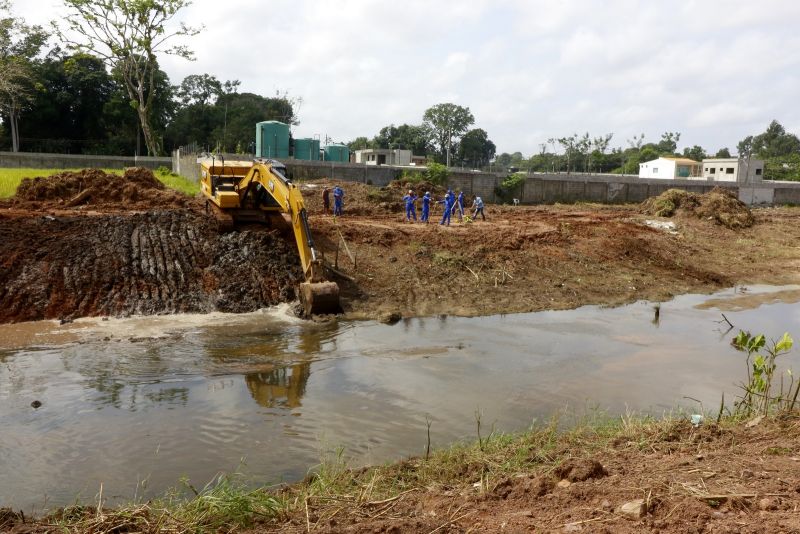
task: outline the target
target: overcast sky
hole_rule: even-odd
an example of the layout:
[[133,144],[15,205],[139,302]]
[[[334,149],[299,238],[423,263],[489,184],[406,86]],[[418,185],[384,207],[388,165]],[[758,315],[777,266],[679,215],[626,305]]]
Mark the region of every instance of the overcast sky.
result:
[[[270,96],[281,90],[303,100],[294,136],[303,137],[319,134],[344,143],[358,136],[372,137],[386,124],[420,124],[425,110],[436,103],[451,102],[471,108],[478,127],[486,130],[501,152],[537,153],[548,138],[586,132],[595,135],[613,132],[612,146],[626,146],[630,137],[644,132],[646,141],[657,141],[665,130],[682,132],[679,147],[699,144],[712,153],[724,146],[733,150],[745,135],[761,133],[774,118],[792,132],[800,135],[800,2],[796,0],[581,0],[315,0],[196,0],[180,17],[189,24],[207,26],[203,34],[186,41],[198,56],[194,63],[166,56],[159,60],[175,85],[188,74],[209,73],[220,79],[241,79],[240,91]],[[64,11],[59,0],[15,0],[13,9],[30,23],[46,23]]]

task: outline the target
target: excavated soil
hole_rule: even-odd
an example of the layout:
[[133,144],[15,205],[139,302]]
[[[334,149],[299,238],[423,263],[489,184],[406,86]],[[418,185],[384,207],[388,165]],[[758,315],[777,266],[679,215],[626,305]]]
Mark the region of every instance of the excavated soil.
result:
[[[321,214],[321,191],[333,181],[322,180],[302,185],[316,246],[335,270],[328,277],[340,285],[344,312],[353,319],[447,314],[474,315],[572,308],[587,304],[615,305],[642,299],[661,301],[685,292],[708,292],[738,283],[797,283],[800,279],[800,209],[788,208],[746,210],[755,223],[749,227],[717,224],[739,201],[716,191],[697,200],[709,216],[684,215],[673,219],[675,231],[647,226],[664,219],[642,215],[636,207],[592,205],[520,207],[487,206],[487,220],[440,226],[441,206],[432,206],[432,224],[405,223],[401,200],[409,185],[400,182],[381,189],[362,184],[345,184],[345,217],[335,218]],[[145,314],[219,310],[248,311],[294,298],[293,288],[302,278],[292,236],[258,226],[221,236],[212,221],[203,214],[202,202],[163,188],[149,171],[133,170],[120,177],[89,170],[24,181],[17,197],[0,203],[0,263],[0,322],[99,315]],[[430,189],[436,195],[443,193],[427,184],[416,184],[418,194]]]
[[676,189],[669,189],[657,197],[647,199],[640,207],[641,213],[663,217],[671,217],[678,214],[684,217],[691,216],[715,221],[716,223],[733,229],[750,227],[755,223],[755,219],[750,209],[742,202],[736,196],[731,190],[717,187],[705,194],[692,193]]
[[[446,314],[472,315],[571,308],[586,304],[619,304],[640,299],[664,300],[685,292],[706,292],[740,283],[800,283],[800,208],[765,208],[752,210],[753,224],[720,224],[715,212],[665,219],[640,213],[637,207],[591,205],[520,207],[487,206],[485,221],[444,226],[405,223],[400,201],[406,184],[380,190],[359,184],[346,184],[345,217],[335,218],[321,214],[322,181],[305,188],[315,241],[335,270],[329,276],[340,284],[345,312],[351,318]],[[326,508],[312,500],[304,513],[270,529],[279,531],[362,532],[741,532],[800,532],[800,450],[797,420],[730,430],[708,425],[695,429],[683,423],[664,435],[620,443],[599,451],[587,447],[564,451],[575,459],[555,469],[534,469],[503,480],[481,481],[481,471],[464,464],[463,480],[453,486],[420,488],[375,506]],[[214,222],[202,213],[201,202],[166,191],[148,180],[103,188],[110,178],[89,172],[26,183],[19,196],[0,205],[0,322],[87,316],[211,311],[247,311],[293,298],[293,288],[302,277],[294,244],[284,232],[258,227],[220,235]],[[0,530],[30,531],[18,515],[0,509]],[[642,517],[631,519],[617,507],[634,499],[644,499]],[[674,228],[653,228],[652,223],[675,222]],[[708,203],[724,207],[733,205],[725,199]],[[399,468],[414,469],[416,459]]]
[[65,172],[46,177],[25,178],[19,185],[15,196],[11,201],[12,206],[23,209],[68,209],[135,210],[176,209],[200,206],[197,201],[178,192],[167,188],[156,178],[150,170],[143,168],[128,168],[123,175],[109,174],[97,169],[87,169],[76,172]]
[[84,316],[223,311],[244,312],[294,299],[293,286],[302,277],[296,252],[277,231],[244,232],[220,235],[210,220],[193,212],[172,210],[120,215],[8,217],[0,214],[0,295],[0,323],[57,318],[68,319]]

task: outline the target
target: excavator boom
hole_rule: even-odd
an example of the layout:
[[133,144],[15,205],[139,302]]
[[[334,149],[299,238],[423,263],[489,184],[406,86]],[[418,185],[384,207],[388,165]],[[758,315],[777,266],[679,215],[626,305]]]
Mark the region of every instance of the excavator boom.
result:
[[228,162],[212,160],[201,164],[201,189],[209,204],[226,216],[230,216],[235,220],[253,220],[254,216],[268,217],[272,215],[279,217],[282,212],[291,218],[291,225],[304,274],[305,280],[299,287],[299,295],[305,315],[340,312],[339,285],[324,280],[322,260],[315,248],[301,192],[286,176],[285,166],[274,160],[256,160],[252,162]]

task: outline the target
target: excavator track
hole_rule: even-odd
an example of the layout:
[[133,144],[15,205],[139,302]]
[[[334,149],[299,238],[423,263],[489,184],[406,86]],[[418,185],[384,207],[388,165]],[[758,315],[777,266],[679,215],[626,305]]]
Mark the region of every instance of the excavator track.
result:
[[206,206],[205,204],[206,213],[214,219],[217,223],[218,231],[221,233],[227,233],[232,232],[235,228],[235,223],[234,218],[231,213],[224,211],[212,202],[210,200],[206,200]]

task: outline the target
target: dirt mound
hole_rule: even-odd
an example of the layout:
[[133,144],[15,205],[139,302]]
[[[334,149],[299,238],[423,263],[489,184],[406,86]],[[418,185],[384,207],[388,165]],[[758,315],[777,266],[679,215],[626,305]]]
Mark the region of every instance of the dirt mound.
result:
[[189,211],[172,210],[139,214],[101,215],[90,217],[35,217],[5,220],[0,214],[0,282],[0,322],[10,322],[88,316],[220,311],[245,312],[292,300],[295,282],[303,277],[295,247],[276,231],[248,231],[219,235],[212,220]]
[[664,217],[671,217],[677,214],[693,215],[699,218],[714,220],[718,224],[734,229],[751,227],[756,220],[749,208],[736,197],[735,193],[728,189],[717,187],[705,194],[698,194],[676,189],[669,189],[657,197],[647,199],[640,206],[640,213]]
[[181,193],[166,188],[154,175],[150,170],[143,168],[128,168],[123,175],[110,174],[98,169],[86,169],[75,172],[64,172],[46,177],[25,178],[19,185],[16,194],[12,199],[12,205],[41,209],[50,207],[67,208],[81,208],[85,206],[128,209],[164,209],[188,207],[192,200]]
[[[403,196],[411,189],[420,197],[428,190],[437,199],[444,196],[445,189],[427,182],[420,182],[414,183],[396,180],[381,188],[357,182],[344,182],[327,179],[322,179],[304,183],[300,186],[307,209],[312,213],[323,213],[322,192],[326,187],[331,189],[331,210],[333,206],[332,188],[336,185],[342,187],[345,193],[344,202],[344,215],[371,215],[404,214]],[[421,209],[420,200],[417,209]]]
[[333,188],[338,184],[344,191],[344,215],[384,215],[401,210],[400,197],[396,198],[391,194],[384,194],[382,189],[369,185],[357,182],[346,182],[327,179],[320,179],[301,184],[300,188],[304,198],[304,202],[309,212],[313,214],[323,214],[323,207],[322,194],[325,188],[330,189],[330,209],[333,210]]

